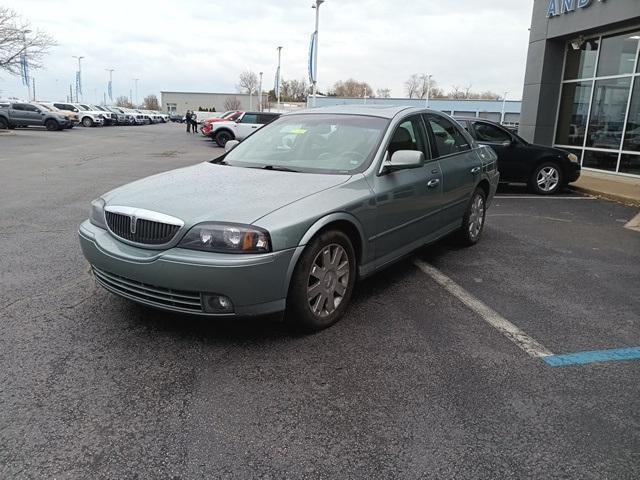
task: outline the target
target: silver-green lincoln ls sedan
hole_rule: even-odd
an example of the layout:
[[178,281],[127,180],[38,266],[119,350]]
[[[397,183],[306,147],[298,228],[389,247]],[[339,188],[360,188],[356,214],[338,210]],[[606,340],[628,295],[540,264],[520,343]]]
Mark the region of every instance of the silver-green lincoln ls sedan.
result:
[[356,280],[380,270],[419,247],[454,232],[468,246],[479,241],[487,209],[499,181],[495,153],[488,147],[479,146],[455,121],[439,112],[411,107],[347,106],[315,109],[285,115],[240,142],[228,142],[225,155],[208,162],[155,175],[116,189],[92,201],[90,218],[79,226],[79,235],[83,253],[91,265],[96,281],[109,291],[136,302],[171,311],[212,316],[244,316],[286,311],[288,318],[310,331],[325,328],[337,321],[347,308]]

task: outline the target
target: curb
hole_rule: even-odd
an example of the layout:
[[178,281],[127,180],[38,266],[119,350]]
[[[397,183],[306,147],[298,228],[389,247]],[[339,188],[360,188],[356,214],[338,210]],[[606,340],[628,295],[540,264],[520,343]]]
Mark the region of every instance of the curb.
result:
[[579,192],[588,194],[593,196],[599,198],[624,204],[628,206],[636,207],[640,207],[640,198],[632,197],[614,193],[605,192],[598,190],[575,185],[571,185],[569,189]]

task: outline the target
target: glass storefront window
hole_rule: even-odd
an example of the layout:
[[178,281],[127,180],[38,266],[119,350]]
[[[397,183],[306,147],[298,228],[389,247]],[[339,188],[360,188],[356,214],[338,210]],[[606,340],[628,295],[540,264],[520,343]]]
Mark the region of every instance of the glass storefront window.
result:
[[586,82],[567,83],[563,85],[558,124],[556,135],[556,143],[564,145],[568,145],[583,146],[589,108],[589,103],[591,95],[592,81]]
[[619,172],[631,174],[640,175],[640,155],[628,154],[623,154],[620,163]]
[[631,81],[631,77],[596,81],[590,118],[586,145],[590,147],[619,150],[621,146],[624,123],[626,114]]
[[636,77],[632,95],[631,106],[630,104],[629,113],[626,126],[626,132],[622,150],[640,152],[640,77]]
[[600,57],[597,72],[597,77],[627,74],[632,74],[634,71],[638,46],[640,39],[640,31],[602,38],[600,53]]
[[618,159],[618,153],[614,153],[597,151],[585,150],[582,165],[584,167],[610,171],[616,171]]
[[596,62],[599,43],[598,38],[585,41],[577,51],[570,45],[567,53],[564,78],[566,80],[589,78],[594,76]]

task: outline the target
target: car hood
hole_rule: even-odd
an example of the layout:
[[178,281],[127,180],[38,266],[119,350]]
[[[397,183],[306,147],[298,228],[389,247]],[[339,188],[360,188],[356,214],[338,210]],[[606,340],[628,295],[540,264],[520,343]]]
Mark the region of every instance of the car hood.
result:
[[108,206],[123,206],[146,209],[182,219],[187,226],[206,221],[232,222],[249,224],[274,211],[308,196],[344,183],[352,176],[346,175],[314,174],[255,169],[212,164],[207,162],[189,167],[170,171],[139,180],[116,189],[102,196]]

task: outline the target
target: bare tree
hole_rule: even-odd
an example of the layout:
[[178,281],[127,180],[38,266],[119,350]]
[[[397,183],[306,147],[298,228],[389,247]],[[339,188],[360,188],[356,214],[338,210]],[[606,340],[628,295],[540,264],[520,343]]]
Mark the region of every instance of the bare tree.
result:
[[116,106],[120,107],[131,108],[133,107],[132,103],[130,102],[128,97],[124,96],[118,96],[116,100]]
[[160,110],[158,98],[153,94],[151,94],[144,98],[143,103],[144,101],[144,109],[149,110]]
[[339,81],[334,84],[332,95],[340,97],[361,97],[365,96],[370,97],[373,95],[373,91],[369,84],[365,82],[361,82],[351,78],[345,81]]
[[259,84],[258,75],[254,72],[248,70],[241,73],[239,77],[239,81],[236,87],[240,93],[256,93]]
[[417,74],[412,74],[404,83],[406,91],[408,98],[418,97],[418,93],[420,85],[420,80]]
[[37,29],[32,30],[29,22],[20,18],[16,12],[8,8],[0,6],[0,69],[13,75],[19,75],[21,71],[21,56],[26,55],[30,69],[36,69],[42,67],[42,59],[51,47],[55,46],[54,40],[47,34]]
[[225,110],[239,110],[241,107],[241,102],[237,97],[233,96],[234,97],[229,97],[225,100],[224,105]]
[[309,88],[305,79],[298,80],[294,79],[292,80],[283,80],[281,84],[281,100],[287,102],[302,102],[306,101],[307,96]]
[[376,90],[376,97],[381,98],[391,98],[391,90],[387,88],[380,88]]

